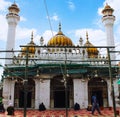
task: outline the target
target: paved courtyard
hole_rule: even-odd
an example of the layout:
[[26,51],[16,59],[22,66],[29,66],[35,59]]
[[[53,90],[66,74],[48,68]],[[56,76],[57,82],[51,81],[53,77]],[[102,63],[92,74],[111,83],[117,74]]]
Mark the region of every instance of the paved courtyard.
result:
[[[94,115],[91,114],[91,111],[88,111],[84,109],[78,110],[80,111],[75,111],[71,109],[72,110],[68,110],[68,117],[114,117],[114,113],[113,110],[108,110],[110,109],[106,108],[102,110],[101,109],[102,115],[100,115],[95,111]],[[66,111],[64,110],[48,110],[44,111],[32,110],[27,110],[26,117],[66,117]],[[0,113],[0,117],[20,117],[24,117],[24,111],[22,110],[15,110],[15,115],[13,116],[8,116],[7,113],[8,112],[2,113]],[[120,117],[120,115],[117,115],[117,117]],[[119,111],[120,111],[120,109],[116,109]]]

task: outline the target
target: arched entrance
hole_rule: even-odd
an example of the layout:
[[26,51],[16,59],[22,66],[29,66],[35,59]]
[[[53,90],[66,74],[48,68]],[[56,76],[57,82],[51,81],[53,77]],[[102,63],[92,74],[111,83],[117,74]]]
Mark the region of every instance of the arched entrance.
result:
[[88,103],[91,104],[91,98],[93,94],[96,94],[97,96],[98,101],[100,106],[103,107],[107,107],[108,105],[108,97],[107,86],[107,82],[101,78],[98,77],[96,78],[97,77],[90,79],[88,83]]
[[[51,81],[51,89],[50,87],[51,91],[50,97],[51,103],[51,108],[65,108],[66,106],[66,101],[67,103],[68,108],[72,106],[73,104],[73,82],[71,78],[66,78],[68,79],[67,82],[67,89],[66,91],[64,83],[63,79],[63,76],[58,76],[54,77]],[[66,99],[66,95],[67,93],[67,97]]]
[[[23,82],[16,82],[15,85],[15,97],[14,95],[15,101],[15,107],[19,108],[23,108],[24,106],[24,95],[25,93],[24,86]],[[26,98],[27,96],[27,108],[31,108],[34,107],[35,97],[35,82],[31,79],[29,79],[27,85],[26,94],[27,94]]]

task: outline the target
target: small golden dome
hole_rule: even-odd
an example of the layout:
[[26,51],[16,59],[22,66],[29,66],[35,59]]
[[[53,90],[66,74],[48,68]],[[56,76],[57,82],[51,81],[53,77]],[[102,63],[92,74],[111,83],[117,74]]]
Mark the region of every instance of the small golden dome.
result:
[[[98,56],[98,52],[99,52],[96,47],[95,49],[94,46],[89,42],[88,37],[88,33],[86,31],[86,38],[87,40],[85,44],[84,45],[84,46],[89,47],[91,48],[88,48],[86,48],[88,55],[89,58],[94,58]],[[92,47],[94,48],[92,48],[90,47]]]
[[[21,53],[23,54],[27,54],[25,53],[28,51],[29,54],[35,54],[36,48],[35,47],[36,45],[33,41],[33,31],[31,35],[31,39],[30,43],[27,44],[25,48],[24,46],[22,49],[22,51],[25,51]],[[28,47],[27,48],[27,46],[28,46]],[[28,49],[29,50],[27,50],[27,49]]]
[[61,24],[59,24],[59,32],[49,40],[47,45],[50,46],[73,46],[72,40],[68,37],[63,34],[61,30]]
[[110,11],[113,12],[115,10],[113,9],[107,4],[106,5],[102,11],[103,15],[106,11]]
[[8,9],[9,11],[13,11],[14,10],[18,13],[20,10],[16,4],[14,2]]

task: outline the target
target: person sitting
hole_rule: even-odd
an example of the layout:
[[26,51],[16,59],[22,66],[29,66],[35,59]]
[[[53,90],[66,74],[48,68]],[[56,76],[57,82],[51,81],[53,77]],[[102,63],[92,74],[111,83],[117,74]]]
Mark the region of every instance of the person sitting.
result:
[[74,110],[80,110],[80,105],[77,103],[75,103],[74,108]]
[[43,105],[43,101],[39,106],[39,111],[43,111],[47,109],[46,108],[44,104]]
[[8,111],[7,115],[14,115],[14,108],[11,102],[7,108],[7,113]]

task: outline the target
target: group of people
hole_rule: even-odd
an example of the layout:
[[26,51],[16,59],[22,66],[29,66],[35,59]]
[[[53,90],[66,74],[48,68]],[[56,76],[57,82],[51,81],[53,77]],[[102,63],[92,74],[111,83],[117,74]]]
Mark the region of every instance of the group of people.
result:
[[[101,116],[101,112],[99,106],[99,105],[96,94],[95,93],[92,97],[92,109],[91,110],[93,115],[96,109]],[[8,115],[14,115],[14,108],[11,102],[7,108]],[[2,102],[2,98],[0,96],[0,112],[5,112],[4,106]],[[43,105],[43,101],[39,106],[39,111],[43,111],[47,109],[46,108],[44,104]],[[74,110],[80,110],[80,105],[77,103],[75,103],[74,108]]]

